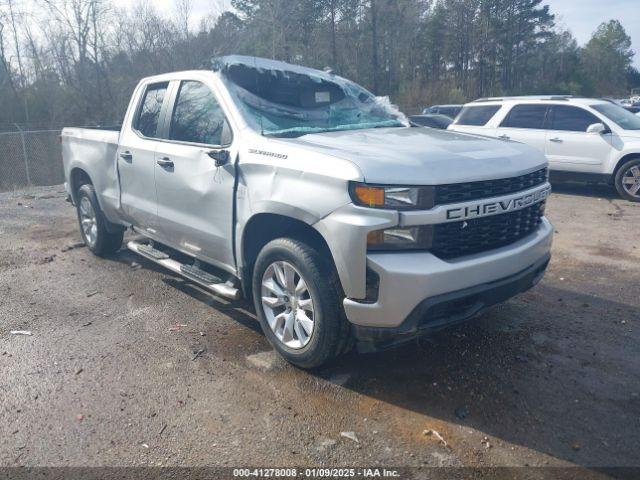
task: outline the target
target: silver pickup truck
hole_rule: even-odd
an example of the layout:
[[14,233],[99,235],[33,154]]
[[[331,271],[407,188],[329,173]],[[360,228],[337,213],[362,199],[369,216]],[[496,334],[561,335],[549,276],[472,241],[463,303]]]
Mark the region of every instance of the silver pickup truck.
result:
[[316,367],[357,345],[361,352],[386,348],[472,317],[489,306],[529,289],[542,278],[550,257],[552,226],[544,216],[545,199],[550,192],[545,156],[528,146],[471,135],[410,126],[403,115],[384,99],[335,74],[254,57],[231,56],[214,59],[209,70],[172,73],[143,79],[135,90],[120,130],[65,128],[61,134],[67,190],[77,210],[83,240],[96,255],[111,255],[121,247],[127,227],[137,233],[127,248],[217,294],[231,299],[252,298],[265,336],[285,359],[304,368]]

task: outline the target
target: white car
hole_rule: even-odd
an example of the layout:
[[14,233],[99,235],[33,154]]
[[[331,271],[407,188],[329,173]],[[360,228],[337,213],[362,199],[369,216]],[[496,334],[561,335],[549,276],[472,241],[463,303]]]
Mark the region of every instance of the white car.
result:
[[562,96],[537,96],[532,97],[512,97],[479,99],[466,105],[448,129],[460,132],[480,134],[505,140],[522,142],[538,149],[546,155],[549,161],[552,180],[603,181],[614,185],[622,197],[635,202],[640,202],[640,118],[608,100]]

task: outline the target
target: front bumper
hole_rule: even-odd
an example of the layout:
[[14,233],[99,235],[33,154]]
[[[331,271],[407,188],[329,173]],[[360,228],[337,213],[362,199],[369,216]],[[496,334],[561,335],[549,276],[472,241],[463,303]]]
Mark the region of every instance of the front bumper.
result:
[[537,263],[514,275],[492,282],[461,290],[429,298],[422,301],[399,327],[391,328],[353,326],[358,348],[361,353],[381,350],[401,344],[423,335],[437,331],[468,320],[476,316],[491,306],[507,300],[512,297],[529,289],[538,283],[543,276],[550,259],[549,254]]
[[[510,278],[514,279],[524,272],[539,272],[531,277],[531,283],[523,289],[507,290],[511,294],[497,301],[502,301],[533,286],[541,277],[550,255],[553,227],[544,217],[541,224],[533,234],[505,247],[449,261],[442,260],[427,252],[376,253],[367,255],[367,266],[378,274],[380,280],[377,300],[373,304],[347,298],[343,301],[348,320],[358,327],[383,329],[393,334],[395,330],[416,330],[408,327],[407,321],[420,305],[440,304],[444,301],[469,297],[479,287],[494,288],[494,284]],[[458,322],[456,312],[452,312],[450,322]],[[478,311],[472,311],[466,318],[474,315],[485,307],[481,306]],[[426,308],[423,313],[429,314],[430,309]],[[487,304],[486,298],[480,303]],[[356,331],[365,331],[357,327]]]

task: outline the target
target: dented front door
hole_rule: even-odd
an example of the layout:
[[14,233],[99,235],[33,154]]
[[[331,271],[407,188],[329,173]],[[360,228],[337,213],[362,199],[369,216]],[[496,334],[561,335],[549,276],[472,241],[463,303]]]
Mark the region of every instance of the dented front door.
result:
[[[158,236],[168,244],[206,260],[230,271],[234,270],[232,243],[232,226],[234,171],[230,131],[223,114],[210,89],[202,83],[194,81],[183,81],[172,90],[173,104],[171,123],[167,127],[167,139],[159,144],[155,156],[155,174],[158,220]],[[228,163],[218,166],[211,153],[215,156],[222,152],[229,157]]]

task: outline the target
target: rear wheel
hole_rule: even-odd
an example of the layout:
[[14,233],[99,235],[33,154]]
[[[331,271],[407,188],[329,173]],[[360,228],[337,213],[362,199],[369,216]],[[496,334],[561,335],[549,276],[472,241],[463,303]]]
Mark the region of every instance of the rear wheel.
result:
[[94,188],[91,184],[85,184],[80,187],[76,195],[78,220],[80,225],[81,234],[84,241],[88,248],[95,254],[99,256],[106,256],[115,253],[122,245],[124,230],[117,227],[115,231],[109,231],[108,226],[108,221],[105,217],[98,203]]
[[302,368],[314,368],[324,364],[341,353],[347,344],[350,334],[349,326],[342,309],[339,283],[335,269],[312,247],[300,241],[282,237],[271,242],[264,247],[258,256],[253,273],[253,293],[255,308],[265,336],[279,353],[289,362]]
[[620,196],[628,200],[636,202],[640,202],[640,158],[631,160],[623,164],[618,171],[615,178],[615,185]]

